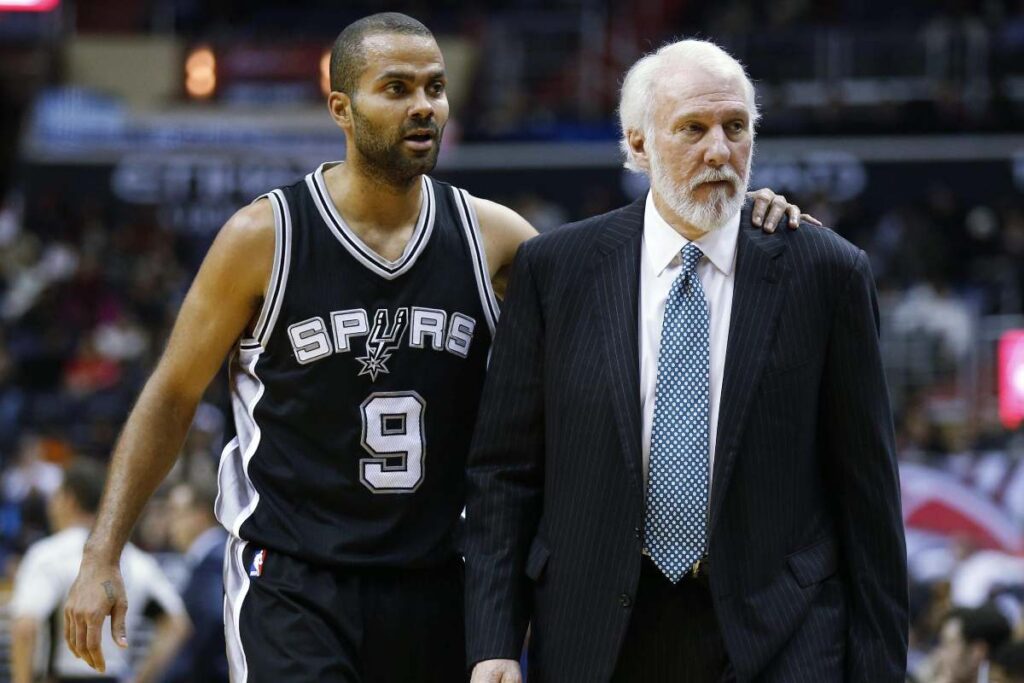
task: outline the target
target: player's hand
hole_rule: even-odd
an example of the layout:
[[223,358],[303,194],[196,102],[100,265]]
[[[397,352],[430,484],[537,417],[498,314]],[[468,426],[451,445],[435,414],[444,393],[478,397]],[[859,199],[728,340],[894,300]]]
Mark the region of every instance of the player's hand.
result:
[[117,565],[101,564],[84,558],[78,575],[71,589],[64,608],[65,630],[65,639],[71,652],[98,672],[104,673],[105,665],[101,644],[101,635],[106,617],[111,616],[111,633],[115,642],[122,648],[128,647],[125,620],[127,609],[127,599],[120,571]]
[[799,206],[789,203],[783,195],[778,195],[768,188],[747,192],[748,198],[753,199],[754,203],[752,214],[752,221],[754,225],[762,227],[765,232],[770,233],[774,232],[778,223],[784,215],[788,215],[788,226],[792,229],[797,229],[801,220],[820,227],[822,223],[809,214],[801,213]]
[[522,683],[522,676],[519,661],[508,659],[483,660],[475,665],[472,672],[471,683]]

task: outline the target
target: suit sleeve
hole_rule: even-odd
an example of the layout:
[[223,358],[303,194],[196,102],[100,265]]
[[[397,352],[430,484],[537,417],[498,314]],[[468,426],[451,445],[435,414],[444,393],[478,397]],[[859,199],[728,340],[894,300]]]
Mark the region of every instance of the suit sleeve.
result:
[[879,348],[877,299],[873,278],[864,251],[859,252],[835,311],[830,335],[821,392],[822,451],[827,459],[825,469],[838,506],[839,531],[848,587],[847,680],[902,683],[905,678],[908,629],[908,611],[906,554],[890,404]]
[[535,534],[540,514],[544,456],[543,325],[541,301],[531,267],[529,245],[522,246],[516,256],[496,336],[467,468],[466,583],[466,617],[467,653],[469,664],[488,659],[519,659],[529,617],[529,588],[524,571],[527,550]]

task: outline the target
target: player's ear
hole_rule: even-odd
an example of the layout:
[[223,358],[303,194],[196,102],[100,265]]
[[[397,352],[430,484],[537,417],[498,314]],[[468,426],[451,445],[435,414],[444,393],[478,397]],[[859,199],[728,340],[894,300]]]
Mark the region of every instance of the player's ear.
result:
[[649,158],[647,153],[645,144],[646,142],[644,132],[636,129],[628,129],[626,137],[634,163],[640,168],[649,172]]
[[331,91],[328,97],[327,104],[331,116],[339,127],[346,131],[350,130],[352,125],[352,102],[350,97],[346,93],[339,91]]

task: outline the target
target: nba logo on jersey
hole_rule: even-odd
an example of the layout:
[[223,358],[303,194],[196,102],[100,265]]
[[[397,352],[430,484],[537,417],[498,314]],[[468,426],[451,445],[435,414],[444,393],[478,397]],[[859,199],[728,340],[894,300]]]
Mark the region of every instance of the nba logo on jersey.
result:
[[249,577],[258,577],[262,575],[264,563],[266,555],[266,549],[260,549],[254,556],[249,571]]

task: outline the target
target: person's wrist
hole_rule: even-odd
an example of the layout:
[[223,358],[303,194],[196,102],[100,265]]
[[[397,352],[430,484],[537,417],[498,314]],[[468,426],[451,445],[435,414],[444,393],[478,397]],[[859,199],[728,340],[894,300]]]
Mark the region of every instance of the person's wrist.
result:
[[101,567],[105,566],[116,567],[119,565],[119,554],[109,547],[101,544],[87,543],[83,550],[83,564],[88,564],[92,566]]

